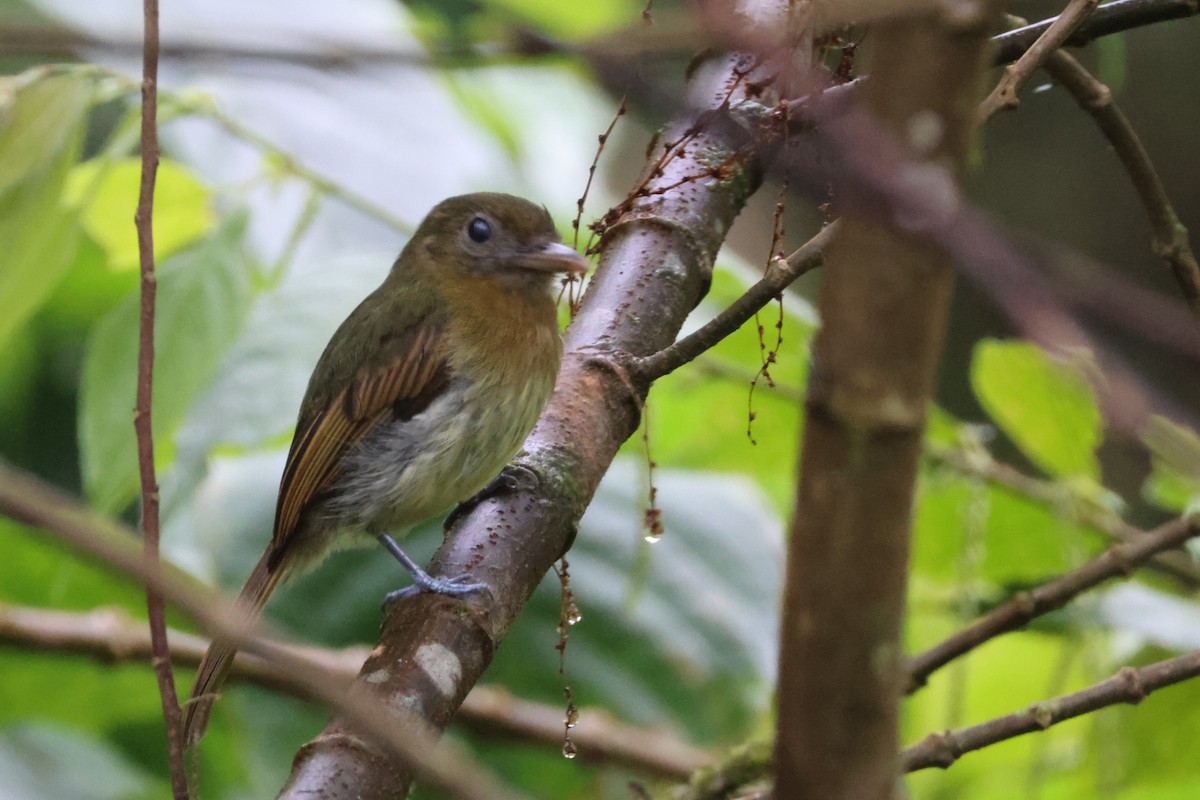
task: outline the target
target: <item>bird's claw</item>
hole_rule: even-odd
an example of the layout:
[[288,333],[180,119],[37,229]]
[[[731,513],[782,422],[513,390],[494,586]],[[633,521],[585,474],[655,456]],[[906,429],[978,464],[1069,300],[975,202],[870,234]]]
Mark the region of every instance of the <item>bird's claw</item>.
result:
[[486,583],[480,582],[467,582],[475,580],[470,574],[465,573],[449,578],[436,578],[423,572],[418,576],[414,576],[414,583],[407,587],[389,592],[385,597],[380,609],[385,611],[397,602],[413,597],[423,592],[428,592],[442,594],[450,596],[459,596],[472,592],[488,588]]

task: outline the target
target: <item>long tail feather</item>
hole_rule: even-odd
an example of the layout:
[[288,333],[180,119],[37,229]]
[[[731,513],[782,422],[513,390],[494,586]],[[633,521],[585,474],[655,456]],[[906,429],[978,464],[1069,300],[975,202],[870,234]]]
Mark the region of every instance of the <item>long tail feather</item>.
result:
[[[190,698],[186,705],[183,729],[185,746],[196,747],[206,730],[213,705],[229,673],[237,648],[227,640],[215,639],[210,645],[198,669]],[[264,605],[284,575],[284,570],[277,564],[273,570],[269,565],[270,548],[256,566],[239,594],[235,607],[244,614],[248,624],[260,616]]]

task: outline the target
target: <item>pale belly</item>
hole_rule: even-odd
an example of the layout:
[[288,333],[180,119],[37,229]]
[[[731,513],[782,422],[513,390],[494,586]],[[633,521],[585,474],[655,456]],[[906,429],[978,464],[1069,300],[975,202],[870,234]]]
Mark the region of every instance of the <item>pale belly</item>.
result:
[[[423,412],[410,419],[394,422],[371,436],[349,460],[329,507],[345,528],[373,536],[386,532],[398,537],[418,523],[443,512],[481,490],[511,461],[538,418],[554,384],[535,380],[515,392],[451,385],[446,393]],[[503,402],[494,401],[493,396],[510,398]]]

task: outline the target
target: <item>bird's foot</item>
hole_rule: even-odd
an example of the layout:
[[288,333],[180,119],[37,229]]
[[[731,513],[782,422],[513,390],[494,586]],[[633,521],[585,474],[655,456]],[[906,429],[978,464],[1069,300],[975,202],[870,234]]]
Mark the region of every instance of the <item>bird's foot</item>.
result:
[[482,489],[455,507],[447,517],[443,525],[443,532],[448,533],[468,513],[484,500],[506,491],[516,491],[520,489],[536,489],[540,482],[539,477],[536,472],[528,467],[518,464],[509,464]]
[[384,611],[397,601],[411,597],[422,592],[429,592],[453,596],[457,596],[488,588],[486,583],[473,581],[472,576],[466,573],[449,578],[434,577],[430,575],[408,556],[392,537],[386,534],[381,534],[377,538],[394,558],[401,563],[413,578],[412,586],[389,592],[385,597],[382,607]]
[[487,584],[480,582],[467,583],[473,580],[472,576],[466,573],[450,578],[436,578],[423,572],[424,580],[415,576],[413,585],[387,593],[380,608],[385,611],[395,603],[415,596],[424,591],[452,596],[456,596],[487,588]]

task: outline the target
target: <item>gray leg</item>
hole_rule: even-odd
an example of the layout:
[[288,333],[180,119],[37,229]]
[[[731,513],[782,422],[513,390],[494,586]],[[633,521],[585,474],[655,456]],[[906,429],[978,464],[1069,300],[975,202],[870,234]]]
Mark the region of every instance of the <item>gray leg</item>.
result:
[[392,537],[386,534],[380,534],[376,538],[413,578],[413,585],[387,594],[384,601],[384,607],[402,599],[413,596],[423,591],[455,596],[487,588],[487,583],[466,583],[472,579],[470,575],[463,574],[450,578],[436,578],[426,572],[408,556]]

